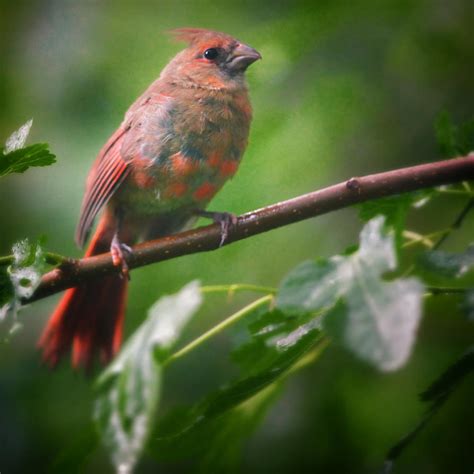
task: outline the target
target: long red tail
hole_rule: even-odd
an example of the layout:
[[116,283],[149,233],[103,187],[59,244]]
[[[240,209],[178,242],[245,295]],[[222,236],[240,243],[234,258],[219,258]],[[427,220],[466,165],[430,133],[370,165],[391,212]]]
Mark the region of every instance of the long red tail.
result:
[[[48,322],[40,339],[39,344],[43,351],[43,358],[48,365],[55,366],[68,351],[72,349],[72,366],[77,367],[81,366],[90,369],[97,354],[103,364],[108,362],[120,348],[127,292],[127,279],[117,275],[111,275],[98,280],[88,282],[78,287],[67,290]],[[85,256],[91,256],[109,251],[110,243],[109,233],[104,219],[99,225]]]

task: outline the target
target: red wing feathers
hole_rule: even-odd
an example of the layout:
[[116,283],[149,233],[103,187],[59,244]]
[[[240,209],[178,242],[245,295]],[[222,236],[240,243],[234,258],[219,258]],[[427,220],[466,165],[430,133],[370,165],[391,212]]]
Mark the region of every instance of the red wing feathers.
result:
[[86,193],[83,200],[79,222],[76,233],[76,243],[82,247],[86,241],[94,220],[97,215],[129,173],[128,165],[121,155],[121,149],[123,140],[128,128],[119,128],[112,136],[103,148],[99,155],[93,168],[88,178]]

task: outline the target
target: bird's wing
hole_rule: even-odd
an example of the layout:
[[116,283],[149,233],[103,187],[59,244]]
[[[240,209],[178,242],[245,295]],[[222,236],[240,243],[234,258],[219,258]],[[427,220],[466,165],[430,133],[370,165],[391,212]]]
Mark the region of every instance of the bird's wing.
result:
[[[76,232],[76,243],[82,247],[86,241],[94,220],[97,215],[131,171],[130,161],[150,160],[157,156],[164,143],[168,140],[167,136],[168,130],[163,124],[167,123],[169,110],[171,105],[170,97],[148,90],[130,107],[123,123],[102,148],[88,177],[78,225]],[[148,147],[144,153],[141,141],[142,137],[148,137]]]
[[76,243],[82,248],[87,238],[96,215],[109,200],[114,192],[127,176],[130,170],[128,164],[123,158],[121,153],[122,143],[130,127],[122,126],[112,135],[99,154],[94,165],[88,177],[86,188],[81,210],[80,217],[76,232]]

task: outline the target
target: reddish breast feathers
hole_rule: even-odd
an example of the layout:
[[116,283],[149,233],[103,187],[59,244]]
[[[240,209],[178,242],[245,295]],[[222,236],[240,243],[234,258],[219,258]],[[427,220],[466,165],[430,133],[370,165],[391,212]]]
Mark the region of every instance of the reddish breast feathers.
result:
[[147,200],[146,213],[151,211],[162,212],[183,207],[204,207],[230,177],[236,173],[243,153],[246,146],[251,112],[246,92],[223,93],[204,91],[185,91],[194,95],[192,106],[187,107],[188,100],[175,101],[174,107],[163,119],[157,139],[166,138],[161,145],[150,148],[159,150],[159,156],[147,156],[148,166],[134,166],[131,178],[134,187],[142,191],[149,190],[146,198],[143,194],[138,200]]

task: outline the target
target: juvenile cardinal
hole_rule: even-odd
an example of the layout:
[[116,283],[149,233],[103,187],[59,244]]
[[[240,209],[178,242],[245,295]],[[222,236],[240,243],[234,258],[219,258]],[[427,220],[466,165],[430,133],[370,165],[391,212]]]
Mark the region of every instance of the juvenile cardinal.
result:
[[211,212],[204,210],[215,194],[236,171],[247,144],[252,112],[244,74],[248,66],[262,57],[256,50],[225,34],[201,29],[179,29],[174,32],[179,39],[187,42],[188,46],[171,60],[160,75],[127,111],[123,122],[102,148],[89,173],[76,235],[76,243],[82,247],[87,239],[96,216],[103,213],[85,256],[90,256],[110,251],[115,265],[122,271],[68,290],[53,313],[39,341],[46,362],[53,367],[71,349],[73,366],[90,368],[97,356],[103,364],[108,362],[120,348],[128,280],[127,253],[136,241],[158,238],[184,229],[199,216],[209,217],[221,223],[223,240],[232,221],[232,214]]

